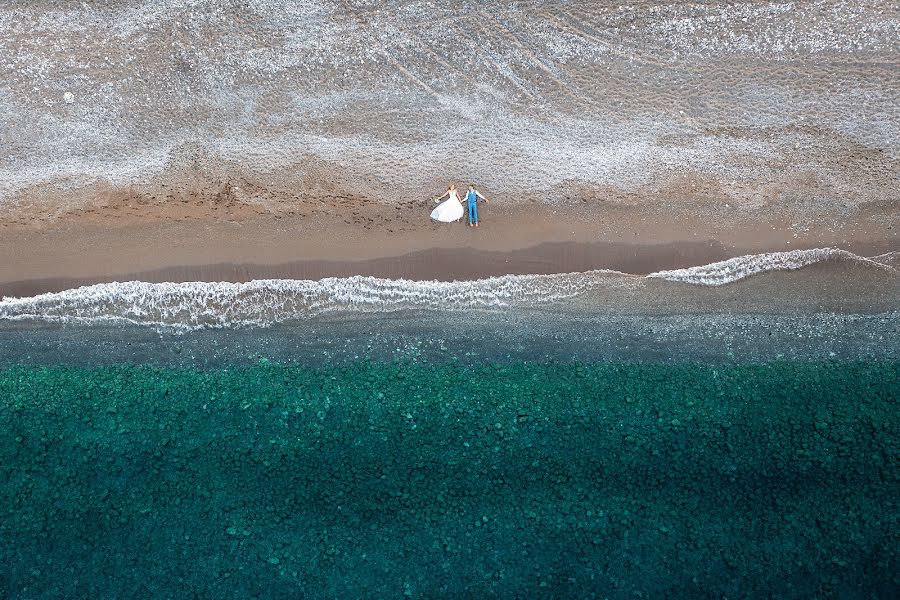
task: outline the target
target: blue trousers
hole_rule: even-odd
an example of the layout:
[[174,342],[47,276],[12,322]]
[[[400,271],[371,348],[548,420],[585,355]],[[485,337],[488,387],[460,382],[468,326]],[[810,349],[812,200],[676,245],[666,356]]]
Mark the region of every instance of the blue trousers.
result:
[[468,223],[477,223],[478,221],[477,206],[477,202],[468,201]]

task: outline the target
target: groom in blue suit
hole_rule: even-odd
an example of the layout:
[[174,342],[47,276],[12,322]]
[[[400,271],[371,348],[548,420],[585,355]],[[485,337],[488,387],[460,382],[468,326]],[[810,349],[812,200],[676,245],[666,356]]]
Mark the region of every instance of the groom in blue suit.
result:
[[478,192],[473,184],[470,184],[466,196],[468,208],[468,222],[469,226],[478,227],[477,200],[481,200],[487,203],[487,199]]

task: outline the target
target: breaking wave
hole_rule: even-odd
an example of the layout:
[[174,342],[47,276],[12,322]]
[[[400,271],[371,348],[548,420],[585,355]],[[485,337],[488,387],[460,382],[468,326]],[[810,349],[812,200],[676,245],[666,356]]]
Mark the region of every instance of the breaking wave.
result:
[[714,286],[732,283],[760,273],[775,271],[783,271],[794,270],[825,261],[842,259],[854,262],[859,262],[892,271],[896,270],[889,263],[895,253],[890,253],[871,258],[865,258],[844,250],[828,248],[814,249],[747,255],[705,265],[651,273],[648,277],[698,285]]
[[445,309],[498,308],[556,302],[579,295],[593,288],[635,285],[641,279],[612,271],[593,271],[584,273],[548,275],[503,276],[474,281],[451,282],[395,280],[359,276],[316,280],[256,280],[244,283],[218,282],[152,283],[134,281],[99,284],[26,298],[4,298],[0,303],[0,319],[38,319],[55,322],[87,322],[118,321],[192,329],[205,327],[260,326],[337,311],[370,312],[386,312],[407,309]]
[[0,320],[33,320],[62,323],[131,323],[185,331],[207,328],[264,326],[336,312],[373,313],[413,309],[452,310],[535,307],[617,290],[639,293],[651,281],[674,282],[700,286],[722,286],[765,272],[794,270],[825,261],[845,260],[872,266],[895,273],[893,253],[869,259],[842,250],[814,249],[743,256],[707,265],[654,273],[642,276],[607,270],[547,275],[509,275],[478,280],[453,282],[394,280],[360,276],[314,280],[268,279],[243,283],[217,282],[152,283],[136,281],[105,283],[23,298],[6,297],[0,300]]

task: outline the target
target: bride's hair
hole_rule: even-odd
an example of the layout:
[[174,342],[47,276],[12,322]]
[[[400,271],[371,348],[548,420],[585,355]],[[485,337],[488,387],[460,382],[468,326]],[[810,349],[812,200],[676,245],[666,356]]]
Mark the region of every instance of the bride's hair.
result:
[[451,184],[453,183],[450,184],[448,189],[454,189],[456,188],[455,184]]

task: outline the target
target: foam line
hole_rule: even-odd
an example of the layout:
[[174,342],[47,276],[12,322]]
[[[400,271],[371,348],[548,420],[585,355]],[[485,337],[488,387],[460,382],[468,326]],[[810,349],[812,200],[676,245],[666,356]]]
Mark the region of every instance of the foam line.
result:
[[100,322],[119,321],[183,329],[236,326],[264,326],[283,321],[310,317],[331,311],[387,312],[405,309],[459,310],[477,308],[501,308],[518,305],[535,305],[560,301],[599,287],[607,288],[639,283],[640,278],[612,271],[593,271],[585,273],[542,275],[510,275],[474,281],[452,282],[394,280],[360,276],[317,280],[256,280],[245,283],[215,282],[149,283],[136,281],[99,284],[26,298],[4,298],[0,303],[0,319],[37,319],[55,322]]
[[49,322],[90,324],[115,322],[132,323],[184,331],[207,328],[265,326],[335,312],[372,313],[414,309],[459,311],[473,309],[501,310],[514,307],[534,307],[562,302],[576,297],[625,289],[639,293],[649,281],[674,282],[698,286],[719,286],[733,283],[761,273],[795,270],[826,261],[848,261],[897,274],[897,269],[887,263],[894,259],[893,253],[868,259],[843,250],[824,248],[749,255],[691,268],[655,272],[645,277],[607,270],[547,275],[508,275],[473,281],[452,282],[395,280],[360,276],[314,280],[268,279],[243,283],[217,282],[152,283],[136,281],[105,283],[23,298],[6,297],[0,300],[0,320],[37,320]]
[[817,263],[830,260],[843,259],[859,262],[894,271],[892,267],[876,260],[865,258],[844,250],[829,248],[798,250],[747,255],[705,265],[673,270],[667,270],[652,273],[647,277],[705,286],[718,286],[736,282],[751,276],[767,272],[796,270]]

